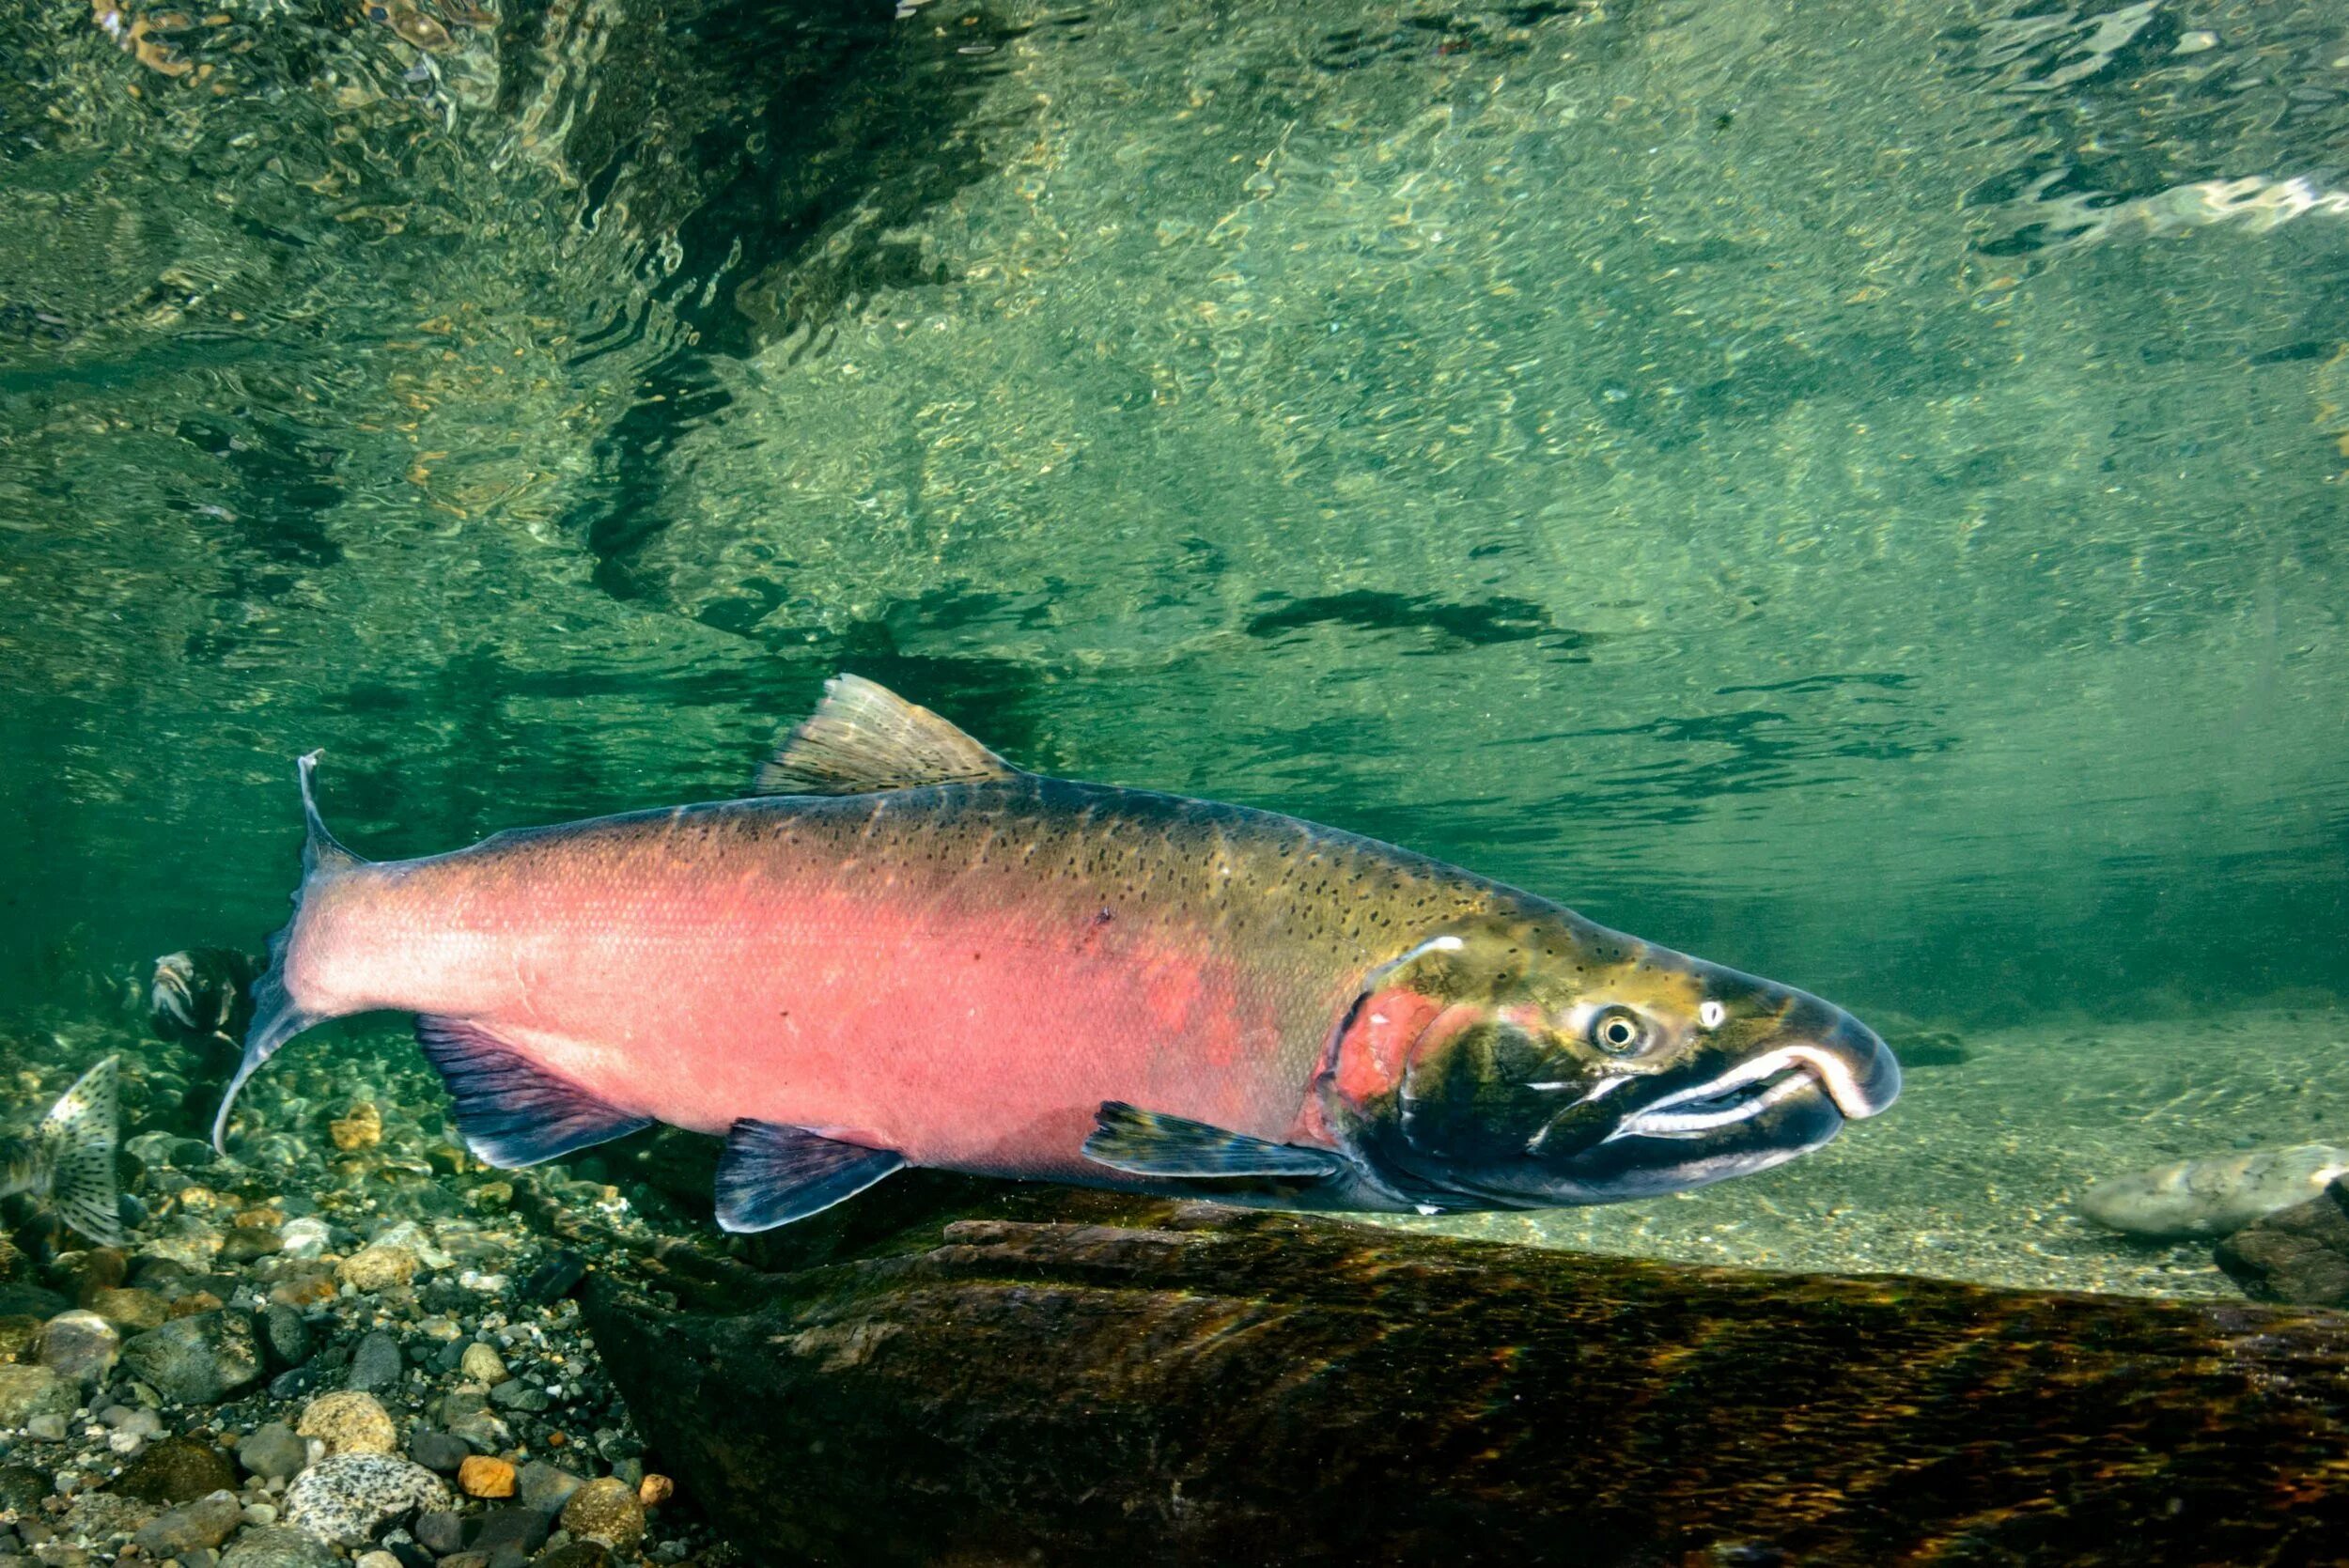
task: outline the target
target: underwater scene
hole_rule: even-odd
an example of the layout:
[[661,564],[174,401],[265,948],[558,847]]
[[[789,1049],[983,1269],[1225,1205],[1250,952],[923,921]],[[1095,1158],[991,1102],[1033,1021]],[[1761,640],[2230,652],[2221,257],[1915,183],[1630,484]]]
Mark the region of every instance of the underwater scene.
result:
[[[1257,1248],[1391,1289],[1510,1242],[1609,1278],[1751,1292],[1891,1291],[1960,1338],[2053,1291],[2101,1325],[2251,1324],[2270,1350],[2348,1302],[2349,692],[2349,12],[2285,0],[1885,0],[1881,3],[1086,0],[0,0],[0,1567],[171,1560],[185,1568],[602,1568],[612,1562],[1310,1560],[1352,1525],[1212,1521],[1206,1468],[1088,1520],[1081,1435],[974,1503],[875,1413],[898,1322],[852,1326],[839,1279],[944,1281],[990,1247],[1077,1296],[1130,1262],[1122,1243],[1041,1263],[1020,1225]],[[1369,1559],[1727,1563],[2163,1560],[2145,1540],[2078,1555],[1979,1509],[1934,1538],[1672,1531],[1614,1501],[1578,1558],[1503,1538],[1496,1486]],[[687,1307],[826,1273],[821,1322],[695,1342]],[[2331,1561],[2275,1521],[2349,1525],[2338,1480],[2180,1561]],[[954,1398],[1013,1400],[1024,1320],[968,1307]],[[974,1204],[920,1256],[889,1226],[937,1193]],[[756,1343],[816,1369],[766,1403]],[[937,1172],[1031,1185],[969,1200]],[[858,1492],[872,1452],[911,1467]]]

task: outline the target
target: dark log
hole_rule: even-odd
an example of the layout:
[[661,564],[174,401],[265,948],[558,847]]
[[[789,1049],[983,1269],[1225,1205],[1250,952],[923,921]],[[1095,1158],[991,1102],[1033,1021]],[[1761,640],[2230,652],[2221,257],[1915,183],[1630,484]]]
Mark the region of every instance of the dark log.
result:
[[1168,1563],[1988,1564],[2349,1563],[2349,1320],[2325,1312],[1993,1290],[1908,1279],[1774,1275],[1455,1241],[1336,1221],[1096,1194],[963,1187],[903,1177],[781,1237],[760,1270],[673,1253],[609,1266],[590,1283],[585,1311],[607,1366],[666,1466],[754,1559],[859,1563]]

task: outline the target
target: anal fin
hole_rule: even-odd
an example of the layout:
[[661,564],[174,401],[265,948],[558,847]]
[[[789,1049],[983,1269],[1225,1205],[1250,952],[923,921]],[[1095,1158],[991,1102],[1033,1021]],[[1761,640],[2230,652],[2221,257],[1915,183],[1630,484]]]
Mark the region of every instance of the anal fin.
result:
[[737,1233],[765,1231],[803,1219],[855,1195],[905,1165],[904,1157],[894,1151],[870,1148],[785,1125],[744,1119],[733,1123],[715,1177],[716,1215],[722,1229]]
[[1082,1153],[1096,1163],[1130,1173],[1157,1177],[1227,1177],[1269,1176],[1317,1178],[1336,1175],[1346,1169],[1346,1161],[1330,1151],[1268,1141],[1183,1118],[1142,1110],[1120,1101],[1103,1102],[1094,1130],[1084,1143]]
[[514,1047],[467,1021],[433,1016],[419,1016],[414,1026],[419,1043],[454,1099],[457,1126],[471,1151],[487,1164],[501,1169],[526,1167],[633,1132],[651,1125],[653,1119],[614,1107],[533,1062]]

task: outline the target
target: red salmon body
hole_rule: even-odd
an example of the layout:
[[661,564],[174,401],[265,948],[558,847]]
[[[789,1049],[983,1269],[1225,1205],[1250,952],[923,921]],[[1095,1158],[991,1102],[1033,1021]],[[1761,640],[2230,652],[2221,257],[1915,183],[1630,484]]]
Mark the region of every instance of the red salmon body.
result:
[[[1890,1100],[1899,1073],[1875,1037],[1827,1003],[1606,931],[1552,904],[1399,848],[1266,812],[1024,773],[927,711],[846,677],[762,774],[756,797],[503,833],[448,855],[369,864],[333,842],[303,787],[310,833],[296,918],[278,939],[215,1137],[225,1138],[236,1090],[287,1038],[324,1017],[383,1008],[418,1013],[418,1037],[452,1092],[460,1134],[491,1164],[527,1165],[660,1122],[725,1137],[719,1219],[736,1230],[781,1223],[842,1199],[902,1165],[1326,1206],[1423,1209],[1595,1200],[1709,1180],[1790,1157]],[[1606,1101],[1609,1136],[1585,1113]]]

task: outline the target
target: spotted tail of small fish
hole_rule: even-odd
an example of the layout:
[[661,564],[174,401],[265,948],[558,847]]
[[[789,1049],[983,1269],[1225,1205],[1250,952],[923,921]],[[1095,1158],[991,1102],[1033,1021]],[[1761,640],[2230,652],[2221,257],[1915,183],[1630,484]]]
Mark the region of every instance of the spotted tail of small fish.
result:
[[291,898],[296,912],[287,925],[270,939],[267,969],[252,986],[253,1016],[244,1039],[241,1059],[223,1095],[211,1132],[215,1150],[226,1156],[225,1139],[231,1110],[243,1085],[284,1043],[323,1018],[304,1011],[294,1000],[284,980],[284,959],[293,934],[301,921],[304,897],[318,880],[366,862],[338,843],[325,826],[316,802],[313,781],[319,751],[299,757],[297,768],[305,830],[303,856],[303,880]]
[[49,1201],[71,1229],[102,1245],[120,1245],[125,1238],[120,1226],[117,1162],[118,1130],[117,1058],[110,1056],[94,1065],[61,1096],[36,1130],[49,1175]]

